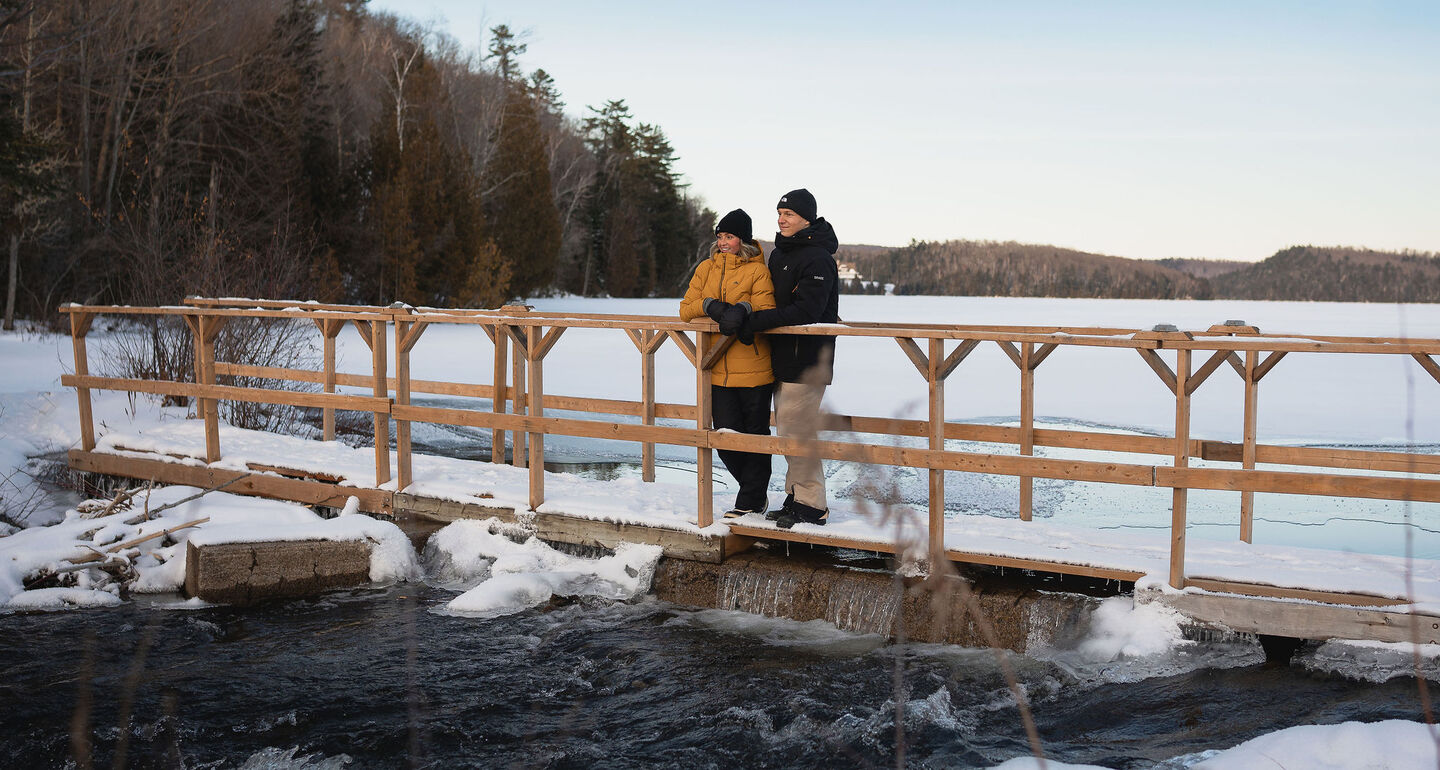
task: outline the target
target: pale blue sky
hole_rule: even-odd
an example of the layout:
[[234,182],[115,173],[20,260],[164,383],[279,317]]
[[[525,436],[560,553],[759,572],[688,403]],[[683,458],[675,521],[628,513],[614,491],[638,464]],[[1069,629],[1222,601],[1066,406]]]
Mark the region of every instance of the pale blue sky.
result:
[[1300,243],[1440,250],[1440,2],[891,2],[773,3],[572,2],[559,0],[372,0],[370,8],[433,23],[471,48],[484,48],[483,30],[501,22],[527,35],[522,67],[550,72],[574,116],[609,99],[624,99],[638,120],[660,125],[675,146],[684,180],[718,213],[742,206],[755,218],[757,233],[772,233],[774,202],[789,188],[809,187],[843,242],[901,245],[912,239],[993,239],[1052,244],[1127,257],[1177,256],[1255,260]]

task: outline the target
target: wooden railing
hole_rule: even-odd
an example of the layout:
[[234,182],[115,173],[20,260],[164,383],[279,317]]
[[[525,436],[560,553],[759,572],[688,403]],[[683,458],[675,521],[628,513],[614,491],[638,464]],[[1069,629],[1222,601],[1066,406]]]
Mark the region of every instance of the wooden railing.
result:
[[[492,310],[449,310],[190,298],[183,307],[69,306],[76,372],[61,379],[78,393],[83,449],[96,447],[89,391],[103,389],[193,397],[205,425],[206,461],[220,460],[217,401],[226,400],[320,408],[324,439],[334,439],[336,409],[373,413],[376,485],[390,482],[390,421],[394,421],[398,489],[411,484],[411,422],[422,422],[493,430],[492,462],[504,462],[505,433],[513,433],[513,464],[529,468],[529,503],[532,509],[544,502],[544,439],[548,434],[633,441],[642,444],[642,477],[655,480],[655,444],[695,447],[697,454],[697,525],[713,523],[711,450],[728,449],[927,469],[929,480],[928,544],[932,557],[944,554],[945,471],[961,471],[1018,476],[1020,519],[1031,519],[1033,479],[1038,477],[1172,489],[1170,584],[1185,586],[1186,507],[1189,490],[1227,490],[1241,492],[1240,540],[1252,541],[1255,492],[1440,502],[1440,456],[1419,453],[1276,446],[1257,443],[1257,395],[1260,381],[1290,353],[1382,354],[1410,357],[1440,383],[1440,340],[1261,334],[1255,327],[1225,323],[1200,331],[1094,328],[852,323],[783,328],[776,333],[893,338],[927,384],[928,414],[924,421],[857,415],[827,415],[825,429],[880,436],[924,437],[926,448],[830,440],[805,440],[709,431],[711,369],[721,340],[708,318],[687,324],[672,317],[537,312],[521,306]],[[1142,357],[1174,397],[1174,433],[1169,437],[1124,435],[1094,431],[1037,429],[1034,424],[1035,372],[1061,347],[1129,348]],[[99,314],[180,316],[191,329],[197,362],[194,383],[91,376],[85,339],[92,320]],[[625,333],[640,353],[641,393],[637,401],[563,396],[544,392],[544,362],[568,328],[610,329]],[[945,421],[945,380],[982,344],[996,344],[1019,370],[1020,425],[1012,428]],[[238,317],[314,323],[323,337],[323,368],[318,372],[215,361],[215,340],[226,323]],[[493,343],[493,379],[490,385],[411,379],[409,354],[433,324],[476,325]],[[1215,372],[1229,365],[1244,382],[1244,437],[1239,444],[1191,438],[1191,397]],[[695,405],[656,402],[655,354],[668,341],[695,367]],[[373,354],[370,376],[336,372],[335,340],[347,323],[356,327]],[[1166,465],[1033,456],[1035,446],[1170,456]],[[320,384],[320,393],[219,385],[217,378],[240,376]],[[492,400],[491,412],[412,404],[415,392]],[[1017,445],[1018,454],[995,454],[945,449],[946,439]],[[548,409],[640,417],[640,424],[545,416]],[[1403,476],[1256,469],[1260,463],[1407,474]],[[1239,464],[1236,468],[1189,467],[1193,458]],[[387,346],[392,327],[396,372],[389,376]],[[694,428],[657,425],[658,418],[694,421]],[[339,394],[339,386],[369,388],[369,396]],[[1174,351],[1173,369],[1159,351]]]

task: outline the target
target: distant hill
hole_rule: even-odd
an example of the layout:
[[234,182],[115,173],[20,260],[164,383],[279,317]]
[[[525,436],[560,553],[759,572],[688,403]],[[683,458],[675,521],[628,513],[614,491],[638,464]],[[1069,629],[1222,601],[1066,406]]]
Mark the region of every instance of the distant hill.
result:
[[1214,296],[1226,298],[1276,300],[1410,302],[1440,302],[1440,255],[1421,252],[1387,252],[1345,247],[1318,247],[1306,245],[1287,248],[1260,262],[1209,278]]
[[1235,260],[1202,259],[1188,258],[1162,258],[1155,261],[1160,265],[1181,271],[1199,278],[1209,278],[1247,267],[1254,263]]
[[1209,282],[1187,272],[1152,261],[1102,255],[1049,246],[1009,242],[954,240],[942,242],[916,241],[907,246],[881,251],[841,249],[866,279],[894,284],[894,294],[993,296],[1154,298],[1209,298]]
[[894,283],[894,293],[963,296],[1008,296],[1294,300],[1311,301],[1440,302],[1440,255],[1413,251],[1391,252],[1349,247],[1293,246],[1257,263],[1226,260],[1171,258],[1155,260],[1128,259],[1049,246],[1011,242],[954,240],[942,242],[917,241],[899,248],[842,245],[838,259],[854,264],[867,281]]

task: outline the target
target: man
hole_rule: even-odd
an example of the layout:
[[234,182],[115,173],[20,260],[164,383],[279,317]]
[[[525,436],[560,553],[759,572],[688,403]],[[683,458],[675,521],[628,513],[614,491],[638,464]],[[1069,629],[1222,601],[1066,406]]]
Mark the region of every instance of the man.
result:
[[[755,311],[744,319],[742,336],[778,327],[838,322],[838,267],[834,256],[839,244],[831,225],[818,215],[814,196],[804,188],[786,193],[777,204],[778,231],[769,264],[775,295],[776,308]],[[813,440],[819,428],[821,400],[832,378],[835,338],[828,336],[794,335],[770,335],[772,369],[778,385],[775,397],[778,435]],[[787,456],[786,499],[781,508],[766,515],[784,529],[799,523],[824,525],[828,512],[823,466],[816,456]]]

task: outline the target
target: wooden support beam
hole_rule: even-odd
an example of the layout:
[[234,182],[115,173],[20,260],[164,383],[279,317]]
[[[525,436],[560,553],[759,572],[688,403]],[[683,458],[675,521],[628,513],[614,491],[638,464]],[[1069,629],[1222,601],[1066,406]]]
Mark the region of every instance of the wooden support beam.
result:
[[187,397],[199,400],[204,398],[317,408],[332,407],[338,409],[389,412],[389,399],[296,391],[216,385],[204,385],[181,382],[70,375],[62,375],[61,381],[64,386],[92,389],[104,389]]
[[[1188,387],[1191,365],[1191,351],[1187,349],[1177,350],[1176,378],[1174,391],[1176,395],[1174,468],[1186,468],[1189,464],[1189,436],[1191,420],[1190,407],[1190,393]],[[1185,585],[1185,565],[1188,489],[1178,486],[1172,491],[1172,515],[1169,584],[1176,589],[1183,589]]]
[[642,352],[654,354],[669,339],[669,335],[656,331],[646,331],[650,334],[650,338]]
[[738,337],[735,335],[727,335],[711,346],[709,350],[702,359],[700,366],[702,369],[709,370],[713,369],[714,365],[719,361],[735,342]]
[[1224,363],[1228,357],[1235,354],[1231,351],[1216,351],[1186,382],[1187,394],[1193,394],[1218,367]]
[[[223,323],[223,319],[209,316],[199,316],[192,327],[196,355],[195,364],[195,380],[197,385],[215,385],[215,340],[218,335],[217,321]],[[214,463],[221,458],[218,430],[218,399],[201,397],[197,404],[197,415],[203,419],[206,450],[205,458],[207,463]]]
[[[1020,431],[1019,454],[1029,456],[1034,455],[1034,377],[1035,369],[1033,358],[1035,354],[1033,342],[1023,342],[1020,348]],[[1019,515],[1022,521],[1031,521],[1033,504],[1033,476],[1019,476]]]
[[[944,391],[945,379],[939,376],[939,371],[944,359],[944,341],[940,339],[930,339],[927,361],[928,421],[928,446],[933,451],[944,451],[945,412]],[[940,469],[931,469],[928,473],[928,511],[929,553],[932,564],[939,564],[945,553],[945,471]]]
[[[507,385],[509,364],[508,357],[508,336],[493,326],[482,326],[486,331],[493,344],[492,413],[503,414],[507,410],[508,390]],[[498,465],[504,463],[506,430],[498,426],[492,429],[492,443],[491,462]]]
[[[76,376],[88,376],[88,355],[86,338],[94,318],[94,313],[72,312],[70,318],[74,372]],[[91,396],[88,388],[77,387],[78,414],[82,448],[86,451],[94,450],[96,444]]]
[[[406,405],[410,404],[410,353],[425,327],[425,323],[405,320],[405,316],[397,315],[394,326],[396,342],[396,374],[395,405]],[[397,491],[404,491],[412,482],[411,434],[409,420],[395,419],[396,443],[396,459],[398,478]]]
[[[512,411],[516,414],[526,414],[529,404],[527,374],[527,337],[522,332],[522,327],[507,325],[502,328],[513,344],[512,365]],[[529,463],[529,452],[528,448],[530,433],[512,430],[512,467],[527,468]]]
[[[387,373],[388,361],[386,325],[383,321],[365,322],[361,332],[368,331],[367,341],[372,353],[372,390],[375,397],[388,399],[389,395]],[[377,411],[373,415],[374,450],[376,486],[382,485],[390,480],[389,426],[390,414]]]
[[1047,343],[1042,345],[1035,351],[1030,360],[1030,369],[1034,370],[1055,350],[1059,347],[1058,343]]
[[543,359],[553,348],[566,329],[566,327],[560,326],[555,326],[548,331],[540,342],[538,351],[536,353],[536,358]]
[[[397,354],[402,352],[408,354],[413,348],[422,334],[429,325],[426,321],[414,321],[412,322],[407,322],[406,326],[410,327],[403,336],[397,339]],[[397,336],[399,335],[398,328],[399,321],[397,319]]]
[[[713,459],[709,445],[697,449],[697,523],[702,529],[713,524]],[[696,430],[710,432],[712,420],[712,410],[711,387],[713,379],[711,368],[696,365]],[[698,331],[695,361],[703,361],[715,343],[715,335],[708,332]]]
[[648,330],[643,330],[635,328],[626,327],[624,330],[634,346],[643,353],[645,342],[648,338]]
[[[1228,351],[1228,355],[1226,361],[1243,381],[1248,381],[1250,376],[1247,372],[1245,365],[1236,351]],[[1245,351],[1249,353],[1255,351]]]
[[[543,387],[543,357],[547,347],[542,336],[543,327],[530,326],[525,328],[527,343],[526,357],[529,379],[527,413],[532,417],[543,417],[544,404]],[[531,510],[537,510],[544,501],[544,432],[532,432],[529,437],[529,505]]]
[[674,341],[676,345],[686,357],[691,362],[692,366],[698,366],[701,359],[697,357],[696,345],[685,332],[676,330],[667,330],[666,334]]
[[92,312],[75,311],[70,313],[71,334],[72,338],[81,339],[85,338],[92,326],[96,314]]
[[1022,365],[1019,351],[1014,343],[1006,340],[996,340],[996,343],[1018,368]]
[[1440,367],[1430,355],[1425,353],[1416,352],[1411,354],[1417,362],[1438,382],[1440,382]]
[[931,368],[925,353],[921,351],[917,343],[912,338],[896,337],[895,340],[907,357],[917,369],[923,377],[930,378]]
[[[656,417],[655,388],[656,384],[655,353],[652,344],[656,338],[663,344],[667,335],[651,330],[645,330],[632,337],[640,351],[641,359],[641,421],[644,426],[654,426]],[[642,452],[642,482],[655,482],[655,442],[643,442],[641,446]]]
[[368,320],[352,319],[351,322],[357,330],[362,340],[373,353],[373,338],[374,332],[372,322]]
[[506,325],[499,328],[508,336],[515,347],[518,353],[528,350],[528,336],[523,332],[523,327],[512,325]]
[[361,511],[386,515],[391,514],[391,492],[356,486],[342,486],[311,479],[300,479],[151,459],[77,450],[70,450],[69,465],[78,470],[176,484],[182,484],[207,489],[224,486],[225,492],[298,502],[307,505],[343,508],[350,496],[359,498]]
[[1154,350],[1145,348],[1137,348],[1137,352],[1160,378],[1172,393],[1177,393],[1176,375]]
[[[1242,445],[1242,469],[1254,470],[1256,462],[1256,434],[1258,399],[1258,383],[1254,375],[1258,359],[1258,351],[1246,351],[1242,372],[1244,395]],[[1240,539],[1247,543],[1253,542],[1253,523],[1254,491],[1242,491],[1241,499]]]
[[223,316],[212,316],[206,318],[206,322],[202,324],[204,341],[208,344],[213,344],[218,338],[219,334],[229,322],[230,318]]
[[1275,351],[1270,354],[1259,366],[1255,368],[1253,373],[1254,379],[1257,383],[1277,365],[1281,359],[1285,357],[1288,351]]
[[[330,318],[314,318],[313,321],[322,334],[322,362],[323,369],[322,392],[332,394],[336,392],[337,386],[336,357],[336,340],[346,321]],[[335,437],[335,408],[326,406],[322,411],[322,436],[324,441],[333,441]]]
[[939,379],[947,379],[964,359],[979,345],[980,340],[961,340],[954,350],[947,356],[938,370]]

